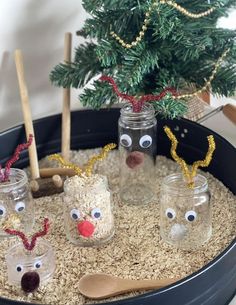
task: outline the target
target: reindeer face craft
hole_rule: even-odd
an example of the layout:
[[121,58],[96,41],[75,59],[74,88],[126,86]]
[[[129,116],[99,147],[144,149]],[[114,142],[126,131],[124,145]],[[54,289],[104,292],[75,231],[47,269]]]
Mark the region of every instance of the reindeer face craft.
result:
[[111,201],[111,195],[108,188],[107,178],[105,176],[97,175],[93,175],[86,178],[77,176],[67,179],[64,185],[64,203],[65,201],[64,210],[64,220],[66,233],[69,240],[73,243],[82,246],[97,246],[109,240],[114,235],[114,225]]
[[154,195],[153,188],[154,172],[154,168],[156,156],[156,125],[155,112],[152,105],[148,104],[143,105],[141,112],[133,112],[132,105],[126,103],[121,110],[121,115],[119,121],[119,140],[120,162],[120,196],[123,202],[134,204],[138,204],[147,203],[151,201]]
[[31,242],[29,242],[25,235],[21,232],[15,230],[5,229],[6,233],[18,236],[22,239],[22,243],[19,243],[10,248],[6,256],[7,268],[8,276],[8,280],[10,284],[17,285],[21,286],[22,290],[27,293],[35,291],[38,287],[46,281],[53,275],[55,268],[54,252],[51,246],[47,241],[41,240],[37,241],[37,238],[43,236],[47,234],[49,228],[49,224],[48,219],[45,219],[43,231],[35,233],[32,238]]
[[107,177],[97,174],[92,174],[92,167],[97,160],[103,160],[108,152],[116,146],[115,144],[109,144],[105,146],[100,154],[91,158],[83,170],[73,164],[65,162],[60,156],[56,155],[50,156],[50,159],[57,159],[63,166],[73,168],[78,174],[68,179],[64,182],[64,224],[67,237],[73,244],[80,246],[98,246],[110,240],[114,234],[114,222],[112,209],[111,196],[108,186]]
[[29,188],[27,177],[23,170],[12,168],[10,171],[8,181],[0,184],[0,222],[1,226],[0,235],[5,238],[8,235],[4,232],[3,227],[9,222],[13,222],[16,227],[27,232],[31,230],[33,225],[34,219],[34,207]]
[[160,233],[163,240],[173,245],[186,250],[195,249],[199,247],[211,237],[212,229],[212,210],[210,196],[207,179],[203,176],[197,173],[198,166],[205,167],[210,164],[215,148],[215,144],[214,137],[211,135],[207,137],[208,141],[208,150],[205,159],[201,160],[195,161],[191,167],[177,154],[177,146],[178,142],[175,136],[172,132],[169,127],[165,126],[164,129],[168,137],[171,141],[171,154],[174,160],[181,166],[182,174],[174,173],[164,178],[161,188],[160,197]]
[[13,156],[6,164],[5,169],[0,169],[0,236],[4,237],[9,236],[4,232],[4,227],[13,225],[17,227],[17,228],[26,232],[30,231],[32,229],[34,221],[34,207],[30,191],[27,177],[25,172],[21,169],[11,168],[12,164],[19,159],[20,151],[26,148],[31,144],[32,140],[32,135],[27,143],[18,145]]
[[161,186],[160,199],[160,232],[163,239],[170,244],[183,249],[190,250],[198,247],[210,238],[212,231],[212,216],[210,199],[210,195],[206,178],[199,174],[194,177],[194,187],[190,189],[186,187],[186,183],[181,174],[171,174],[165,178]]

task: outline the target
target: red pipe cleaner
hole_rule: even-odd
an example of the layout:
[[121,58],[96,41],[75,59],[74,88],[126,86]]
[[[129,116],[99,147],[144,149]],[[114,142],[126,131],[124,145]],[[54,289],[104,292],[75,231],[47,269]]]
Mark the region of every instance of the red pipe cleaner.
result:
[[18,230],[5,229],[5,232],[11,235],[19,236],[22,240],[23,244],[25,248],[25,249],[30,251],[33,250],[36,244],[37,239],[40,237],[44,236],[48,233],[49,227],[49,219],[45,217],[44,222],[43,230],[35,233],[32,237],[31,242],[28,241],[28,239],[23,232],[17,231]]
[[5,166],[5,170],[3,178],[0,175],[0,181],[4,182],[8,180],[10,173],[10,169],[13,164],[19,159],[20,152],[25,149],[29,147],[32,143],[33,139],[33,135],[31,133],[27,142],[22,144],[19,144],[15,150],[13,157],[9,160],[7,162]]
[[4,179],[4,174],[2,172],[2,166],[0,164],[0,181],[1,183]]
[[132,104],[134,113],[135,112],[140,112],[144,103],[144,102],[157,101],[161,100],[169,91],[173,96],[177,96],[177,93],[175,89],[173,88],[166,88],[158,95],[150,95],[152,94],[142,96],[140,99],[137,99],[133,96],[128,95],[120,92],[113,78],[105,75],[102,75],[100,78],[101,81],[105,81],[111,84],[113,88],[113,89],[118,96],[129,101]]

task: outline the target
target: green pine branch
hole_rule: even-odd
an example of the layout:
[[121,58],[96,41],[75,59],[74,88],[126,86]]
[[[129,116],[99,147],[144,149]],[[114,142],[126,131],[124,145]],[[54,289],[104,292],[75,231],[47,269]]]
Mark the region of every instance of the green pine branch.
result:
[[[141,42],[135,48],[127,49],[123,47],[110,35],[111,30],[115,32],[127,43],[133,42],[140,30],[147,10],[153,0],[83,0],[83,6],[91,15],[78,34],[88,38],[95,38],[94,42],[79,46],[75,51],[74,62],[58,64],[51,72],[50,79],[56,86],[82,88],[95,76],[102,74],[108,74],[116,80],[120,91],[131,95],[158,94],[166,87],[173,87],[178,90],[182,90],[188,87],[199,89],[203,87],[210,76],[218,59],[226,49],[230,47],[230,52],[227,56],[223,65],[218,70],[211,87],[214,94],[229,96],[234,94],[236,86],[236,73],[235,69],[236,57],[236,31],[216,27],[218,19],[223,16],[227,16],[229,9],[236,7],[236,0],[211,0],[210,5],[207,1],[199,0],[176,0],[177,3],[192,12],[201,12],[213,6],[217,9],[208,16],[198,19],[189,18],[168,5],[159,4],[156,11],[152,12],[149,25]],[[109,85],[96,81],[93,88],[85,88],[80,98],[84,106],[90,106],[97,109],[105,104],[110,105],[119,101]],[[178,116],[185,111],[186,103],[175,100],[169,95],[155,105],[156,110],[170,117]]]

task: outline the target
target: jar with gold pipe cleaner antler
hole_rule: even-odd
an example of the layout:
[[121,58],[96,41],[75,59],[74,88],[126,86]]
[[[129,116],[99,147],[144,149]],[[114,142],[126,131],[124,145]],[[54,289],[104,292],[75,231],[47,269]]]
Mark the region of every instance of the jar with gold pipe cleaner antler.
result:
[[121,113],[119,121],[119,141],[120,163],[120,197],[123,203],[138,205],[150,203],[154,198],[154,169],[156,157],[156,151],[157,145],[156,141],[157,137],[157,124],[154,107],[148,102],[155,101],[160,101],[167,93],[176,94],[175,90],[167,87],[163,92],[158,95],[145,95],[138,99],[132,96],[119,92],[118,88],[114,80],[110,77],[104,75],[99,80],[108,82],[113,88],[118,97],[128,101],[121,109]]
[[9,226],[16,228],[23,231],[28,232],[32,229],[34,222],[34,206],[26,173],[23,170],[11,167],[19,158],[20,152],[30,146],[33,140],[33,136],[29,134],[29,139],[27,143],[21,144],[16,147],[13,157],[9,160],[7,162],[4,169],[0,168],[0,237],[6,237],[10,236],[4,232],[4,227]]
[[36,290],[39,286],[43,284],[51,278],[54,272],[55,268],[55,261],[54,252],[51,246],[47,241],[42,239],[38,240],[39,237],[43,237],[48,233],[49,227],[49,220],[45,217],[42,231],[36,232],[32,237],[30,242],[23,232],[22,232],[8,228],[4,229],[6,233],[13,236],[18,236],[22,242],[14,245],[9,249],[6,255],[7,270],[8,276],[8,280],[10,284],[15,285],[21,286],[22,290],[26,293],[30,293]]
[[160,233],[163,240],[172,245],[185,250],[191,250],[197,248],[210,239],[212,232],[212,210],[210,198],[211,198],[207,180],[203,175],[197,174],[197,167],[206,167],[210,164],[215,147],[214,137],[212,135],[208,136],[209,149],[204,160],[195,161],[192,166],[191,170],[184,160],[178,156],[176,151],[178,142],[176,138],[169,127],[163,127],[168,137],[171,141],[171,154],[173,158],[181,167],[183,173],[174,173],[164,178],[161,186],[160,199]]
[[49,156],[49,160],[57,160],[63,167],[72,168],[76,173],[76,175],[65,180],[64,185],[64,225],[67,237],[73,244],[80,246],[99,246],[110,240],[114,234],[114,221],[112,207],[112,197],[108,185],[108,181],[106,176],[92,173],[93,167],[96,161],[104,159],[109,151],[115,148],[116,144],[108,144],[103,148],[101,153],[92,157],[83,168],[83,169],[73,163],[67,162],[59,155],[57,154]]

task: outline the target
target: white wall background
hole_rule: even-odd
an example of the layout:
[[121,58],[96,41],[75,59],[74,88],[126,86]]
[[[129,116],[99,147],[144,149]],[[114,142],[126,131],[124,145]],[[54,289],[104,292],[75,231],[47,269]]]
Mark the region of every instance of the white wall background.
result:
[[[63,53],[64,33],[69,31],[73,33],[73,41],[74,47],[81,42],[75,33],[82,25],[86,17],[86,15],[79,0],[49,0],[1,0],[0,3],[0,106],[0,129],[15,125],[23,120],[16,72],[14,60],[14,50],[18,48],[22,50],[24,58],[25,77],[27,82],[33,118],[36,118],[61,111],[62,99],[62,93],[60,89],[52,86],[49,80],[49,73],[56,64],[63,59]],[[72,94],[72,104],[73,108],[78,107],[77,93]]]
[[[14,60],[14,50],[18,48],[22,49],[24,58],[25,76],[28,88],[32,110],[33,118],[37,118],[61,111],[62,99],[61,90],[51,85],[49,79],[49,73],[56,64],[63,59],[63,51],[64,33],[68,31],[73,32],[73,43],[75,47],[81,42],[75,34],[76,30],[80,29],[86,17],[86,14],[81,6],[82,0],[19,0],[0,0],[0,39],[1,43],[0,48],[0,130],[18,123],[22,121],[22,116],[18,86]],[[221,24],[231,28],[236,28],[236,11],[233,11],[229,18],[222,20]],[[80,107],[77,98],[78,92],[72,93],[72,108]]]

